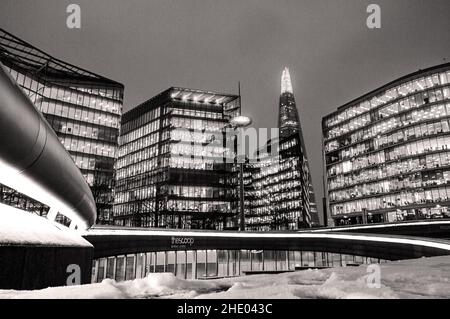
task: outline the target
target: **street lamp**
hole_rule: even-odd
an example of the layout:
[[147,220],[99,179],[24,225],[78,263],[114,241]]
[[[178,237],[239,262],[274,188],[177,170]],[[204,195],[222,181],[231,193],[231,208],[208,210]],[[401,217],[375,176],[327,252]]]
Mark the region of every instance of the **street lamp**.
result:
[[[242,161],[238,164],[240,164],[240,171],[239,175],[240,185],[240,216],[239,230],[241,231],[245,231],[245,224],[244,201],[244,192],[243,169],[243,163]],[[243,128],[247,127],[252,124],[252,119],[249,117],[240,115],[231,119],[229,123],[233,129]],[[237,154],[236,157],[237,159]]]
[[233,128],[242,128],[247,127],[252,124],[252,120],[250,117],[244,116],[236,116],[230,120],[230,123]]

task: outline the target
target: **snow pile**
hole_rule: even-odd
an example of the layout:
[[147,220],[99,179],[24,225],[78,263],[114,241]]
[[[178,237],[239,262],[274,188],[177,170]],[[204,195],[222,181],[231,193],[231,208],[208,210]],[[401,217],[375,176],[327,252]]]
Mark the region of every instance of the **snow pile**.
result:
[[178,279],[171,273],[158,273],[156,274],[150,274],[146,278],[123,282],[119,282],[109,279],[105,279],[100,283],[82,286],[60,287],[46,289],[34,291],[24,291],[0,290],[0,298],[41,299],[51,299],[55,298],[62,299],[115,299],[138,298],[194,298],[202,294],[206,294],[228,289],[232,286],[232,283],[227,283],[219,281],[207,281],[185,280]]
[[6,205],[0,203],[0,245],[8,246],[17,245],[23,245],[60,246],[69,246],[92,247],[90,243],[83,239],[80,234],[66,227],[34,214]]
[[121,292],[122,291],[109,283],[105,281],[101,283],[82,286],[73,286],[49,288],[41,290],[29,291],[0,290],[0,299],[120,299],[127,298],[127,296]]
[[302,271],[275,275],[261,275],[213,280],[182,280],[169,273],[149,274],[147,278],[118,283],[109,279],[105,280],[101,283],[83,286],[50,288],[37,291],[0,291],[0,298],[152,298],[173,298],[186,299],[191,298],[258,299],[301,298],[328,298],[339,299],[350,298],[354,299],[369,298],[450,298],[450,256],[437,257],[393,262],[380,265],[380,279],[379,286],[375,288],[368,284],[369,277],[373,273],[365,266]]

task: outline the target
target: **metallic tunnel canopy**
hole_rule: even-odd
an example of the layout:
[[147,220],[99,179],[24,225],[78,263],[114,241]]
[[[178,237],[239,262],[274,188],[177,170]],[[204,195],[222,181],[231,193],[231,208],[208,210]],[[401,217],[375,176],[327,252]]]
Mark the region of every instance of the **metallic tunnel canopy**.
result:
[[14,189],[49,206],[72,220],[77,226],[86,228],[94,224],[96,217],[96,207],[92,193],[84,177],[76,166],[69,154],[65,149],[52,129],[45,119],[15,82],[11,78],[0,64],[0,182]]

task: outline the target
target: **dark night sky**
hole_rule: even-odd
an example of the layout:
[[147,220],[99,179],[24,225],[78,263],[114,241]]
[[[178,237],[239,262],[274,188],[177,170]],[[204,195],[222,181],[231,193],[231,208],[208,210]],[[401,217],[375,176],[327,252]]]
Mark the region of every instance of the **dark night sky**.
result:
[[[125,85],[125,111],[171,86],[179,86],[236,93],[238,80],[242,83],[244,113],[252,117],[256,127],[273,127],[277,125],[281,70],[285,66],[290,68],[310,161],[319,207],[322,193],[321,118],[343,104],[396,78],[419,69],[442,63],[445,57],[450,62],[450,1],[445,0],[260,0],[134,0],[0,0],[0,26],[10,32],[61,59],[118,81]],[[382,12],[382,29],[371,30],[366,27],[366,7],[371,3],[380,4]],[[82,26],[78,31],[66,28],[66,6],[74,2],[81,6]]]

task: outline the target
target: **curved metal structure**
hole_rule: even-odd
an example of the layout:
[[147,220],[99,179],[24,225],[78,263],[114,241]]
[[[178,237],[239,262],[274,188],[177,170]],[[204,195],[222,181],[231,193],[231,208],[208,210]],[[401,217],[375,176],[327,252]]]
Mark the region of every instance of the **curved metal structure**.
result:
[[85,179],[60,141],[41,113],[37,110],[29,99],[1,66],[0,71],[0,182],[14,189],[51,207],[51,209],[71,219],[78,228],[86,228],[94,224],[96,217],[96,206],[90,189]]
[[335,227],[319,228],[307,231],[309,232],[337,232],[348,233],[346,232],[355,233],[376,234],[385,235],[408,236],[415,236],[431,238],[437,238],[450,240],[450,219],[445,219],[441,220],[423,220],[409,221],[394,223],[387,223],[343,226]]
[[[94,246],[94,258],[98,258],[155,251],[180,250],[206,250],[210,249],[227,250],[239,250],[243,249],[256,250],[298,250],[347,254],[391,260],[410,259],[443,255],[450,255],[450,241],[416,237],[378,235],[368,234],[342,233],[294,232],[267,232],[263,233],[251,232],[241,232],[189,231],[125,229],[108,227],[102,228],[92,228],[82,236]],[[190,246],[182,245],[174,245],[174,240],[180,239],[184,242],[189,242]]]

